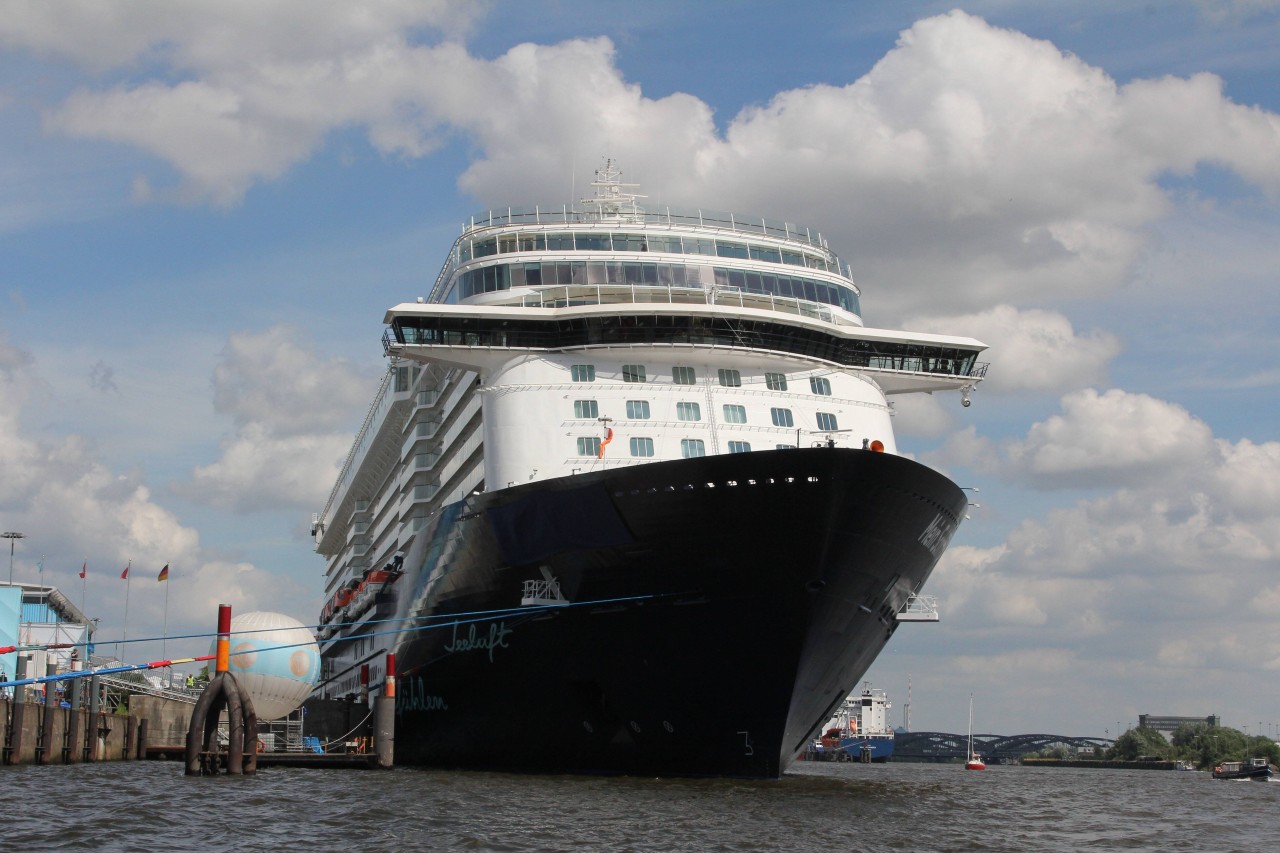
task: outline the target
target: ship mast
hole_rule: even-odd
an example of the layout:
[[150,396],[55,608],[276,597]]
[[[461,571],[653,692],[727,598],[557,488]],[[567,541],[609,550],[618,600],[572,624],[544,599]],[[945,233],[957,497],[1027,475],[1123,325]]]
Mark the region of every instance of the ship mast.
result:
[[595,179],[590,185],[595,188],[595,195],[580,200],[588,216],[603,221],[632,222],[643,221],[644,210],[636,203],[637,199],[647,197],[629,191],[639,187],[638,183],[625,183],[621,181],[622,172],[612,159],[606,159],[604,165],[595,171]]

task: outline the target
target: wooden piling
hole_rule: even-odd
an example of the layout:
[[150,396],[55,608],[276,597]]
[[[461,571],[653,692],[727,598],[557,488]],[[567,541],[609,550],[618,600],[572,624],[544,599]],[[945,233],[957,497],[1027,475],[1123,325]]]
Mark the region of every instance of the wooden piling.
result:
[[394,765],[395,694],[395,656],[393,652],[386,655],[386,676],[381,694],[377,697],[374,708],[375,716],[375,747],[378,767],[382,769],[391,769]]

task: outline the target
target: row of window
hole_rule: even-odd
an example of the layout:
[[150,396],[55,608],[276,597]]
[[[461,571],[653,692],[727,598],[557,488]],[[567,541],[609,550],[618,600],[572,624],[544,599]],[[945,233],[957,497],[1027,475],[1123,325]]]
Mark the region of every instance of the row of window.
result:
[[557,285],[616,285],[703,288],[715,286],[759,294],[766,294],[840,306],[851,313],[860,314],[859,298],[853,288],[805,277],[699,265],[605,261],[601,260],[496,264],[463,272],[458,276],[444,301],[451,303],[482,293],[508,290],[513,287],[537,287]]
[[461,242],[459,263],[476,258],[516,252],[561,251],[658,252],[754,260],[827,270],[829,266],[825,256],[713,238],[660,234],[580,232],[526,232]]
[[838,335],[826,330],[774,320],[733,319],[661,313],[614,316],[564,317],[457,317],[415,312],[396,316],[384,337],[384,344],[493,347],[550,350],[594,346],[711,345],[743,350],[774,350],[851,367],[975,377],[985,376],[986,364],[977,363],[977,349],[922,341],[890,341]]
[[[647,370],[644,364],[623,364],[621,370],[624,383],[647,382]],[[672,383],[679,385],[694,385],[697,381],[697,374],[695,368],[687,366],[672,366]],[[576,364],[571,366],[571,377],[573,382],[594,382],[596,378],[595,364]],[[741,371],[734,369],[717,369],[717,376],[719,384],[724,387],[742,387]],[[766,372],[764,376],[767,389],[777,391],[788,391],[788,383],[785,374]],[[829,379],[825,377],[809,377],[810,391],[818,396],[831,396],[832,392]]]
[[[654,456],[654,440],[649,437],[634,437],[629,440],[630,456],[634,458],[646,458]],[[587,457],[600,457],[601,441],[599,437],[585,437],[577,437],[577,455]],[[702,439],[681,439],[681,458],[701,457],[706,455],[705,444]],[[744,453],[752,451],[750,443],[745,441],[728,441],[728,453]],[[788,444],[778,444],[775,448],[780,449],[795,447]]]
[[[678,401],[676,405],[677,420],[689,422],[697,422],[702,420],[701,406],[698,402]],[[630,420],[650,420],[650,402],[643,400],[627,400],[626,405],[626,417]],[[599,419],[598,401],[594,400],[574,400],[574,417],[578,419]],[[724,404],[722,410],[724,423],[735,424],[744,424],[748,423],[745,406],[736,404]],[[773,426],[794,428],[794,421],[792,409],[773,406],[770,410]],[[838,420],[834,413],[816,412],[817,429],[827,431],[838,430]]]

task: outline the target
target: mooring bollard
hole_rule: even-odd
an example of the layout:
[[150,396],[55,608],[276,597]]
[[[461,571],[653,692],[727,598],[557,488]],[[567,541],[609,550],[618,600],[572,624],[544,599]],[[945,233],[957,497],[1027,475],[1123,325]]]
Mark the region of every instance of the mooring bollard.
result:
[[228,745],[226,771],[229,775],[251,774],[257,771],[257,719],[250,696],[242,691],[233,673],[229,672],[231,605],[219,605],[218,634],[215,658],[215,675],[206,686],[193,710],[187,736],[184,758],[186,775],[215,775],[219,769],[219,753],[217,741],[218,720],[224,708],[228,716]]

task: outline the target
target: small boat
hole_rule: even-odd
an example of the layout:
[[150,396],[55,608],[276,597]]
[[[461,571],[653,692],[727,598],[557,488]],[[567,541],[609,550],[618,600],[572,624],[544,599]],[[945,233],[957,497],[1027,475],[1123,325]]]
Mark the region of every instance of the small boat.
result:
[[973,750],[972,731],[973,707],[973,698],[971,693],[970,700],[969,716],[968,739],[968,758],[965,765],[965,770],[983,770],[986,766],[982,758]]
[[1264,757],[1260,757],[1243,761],[1223,762],[1214,768],[1212,776],[1216,779],[1269,781],[1272,776],[1276,774],[1277,768]]

